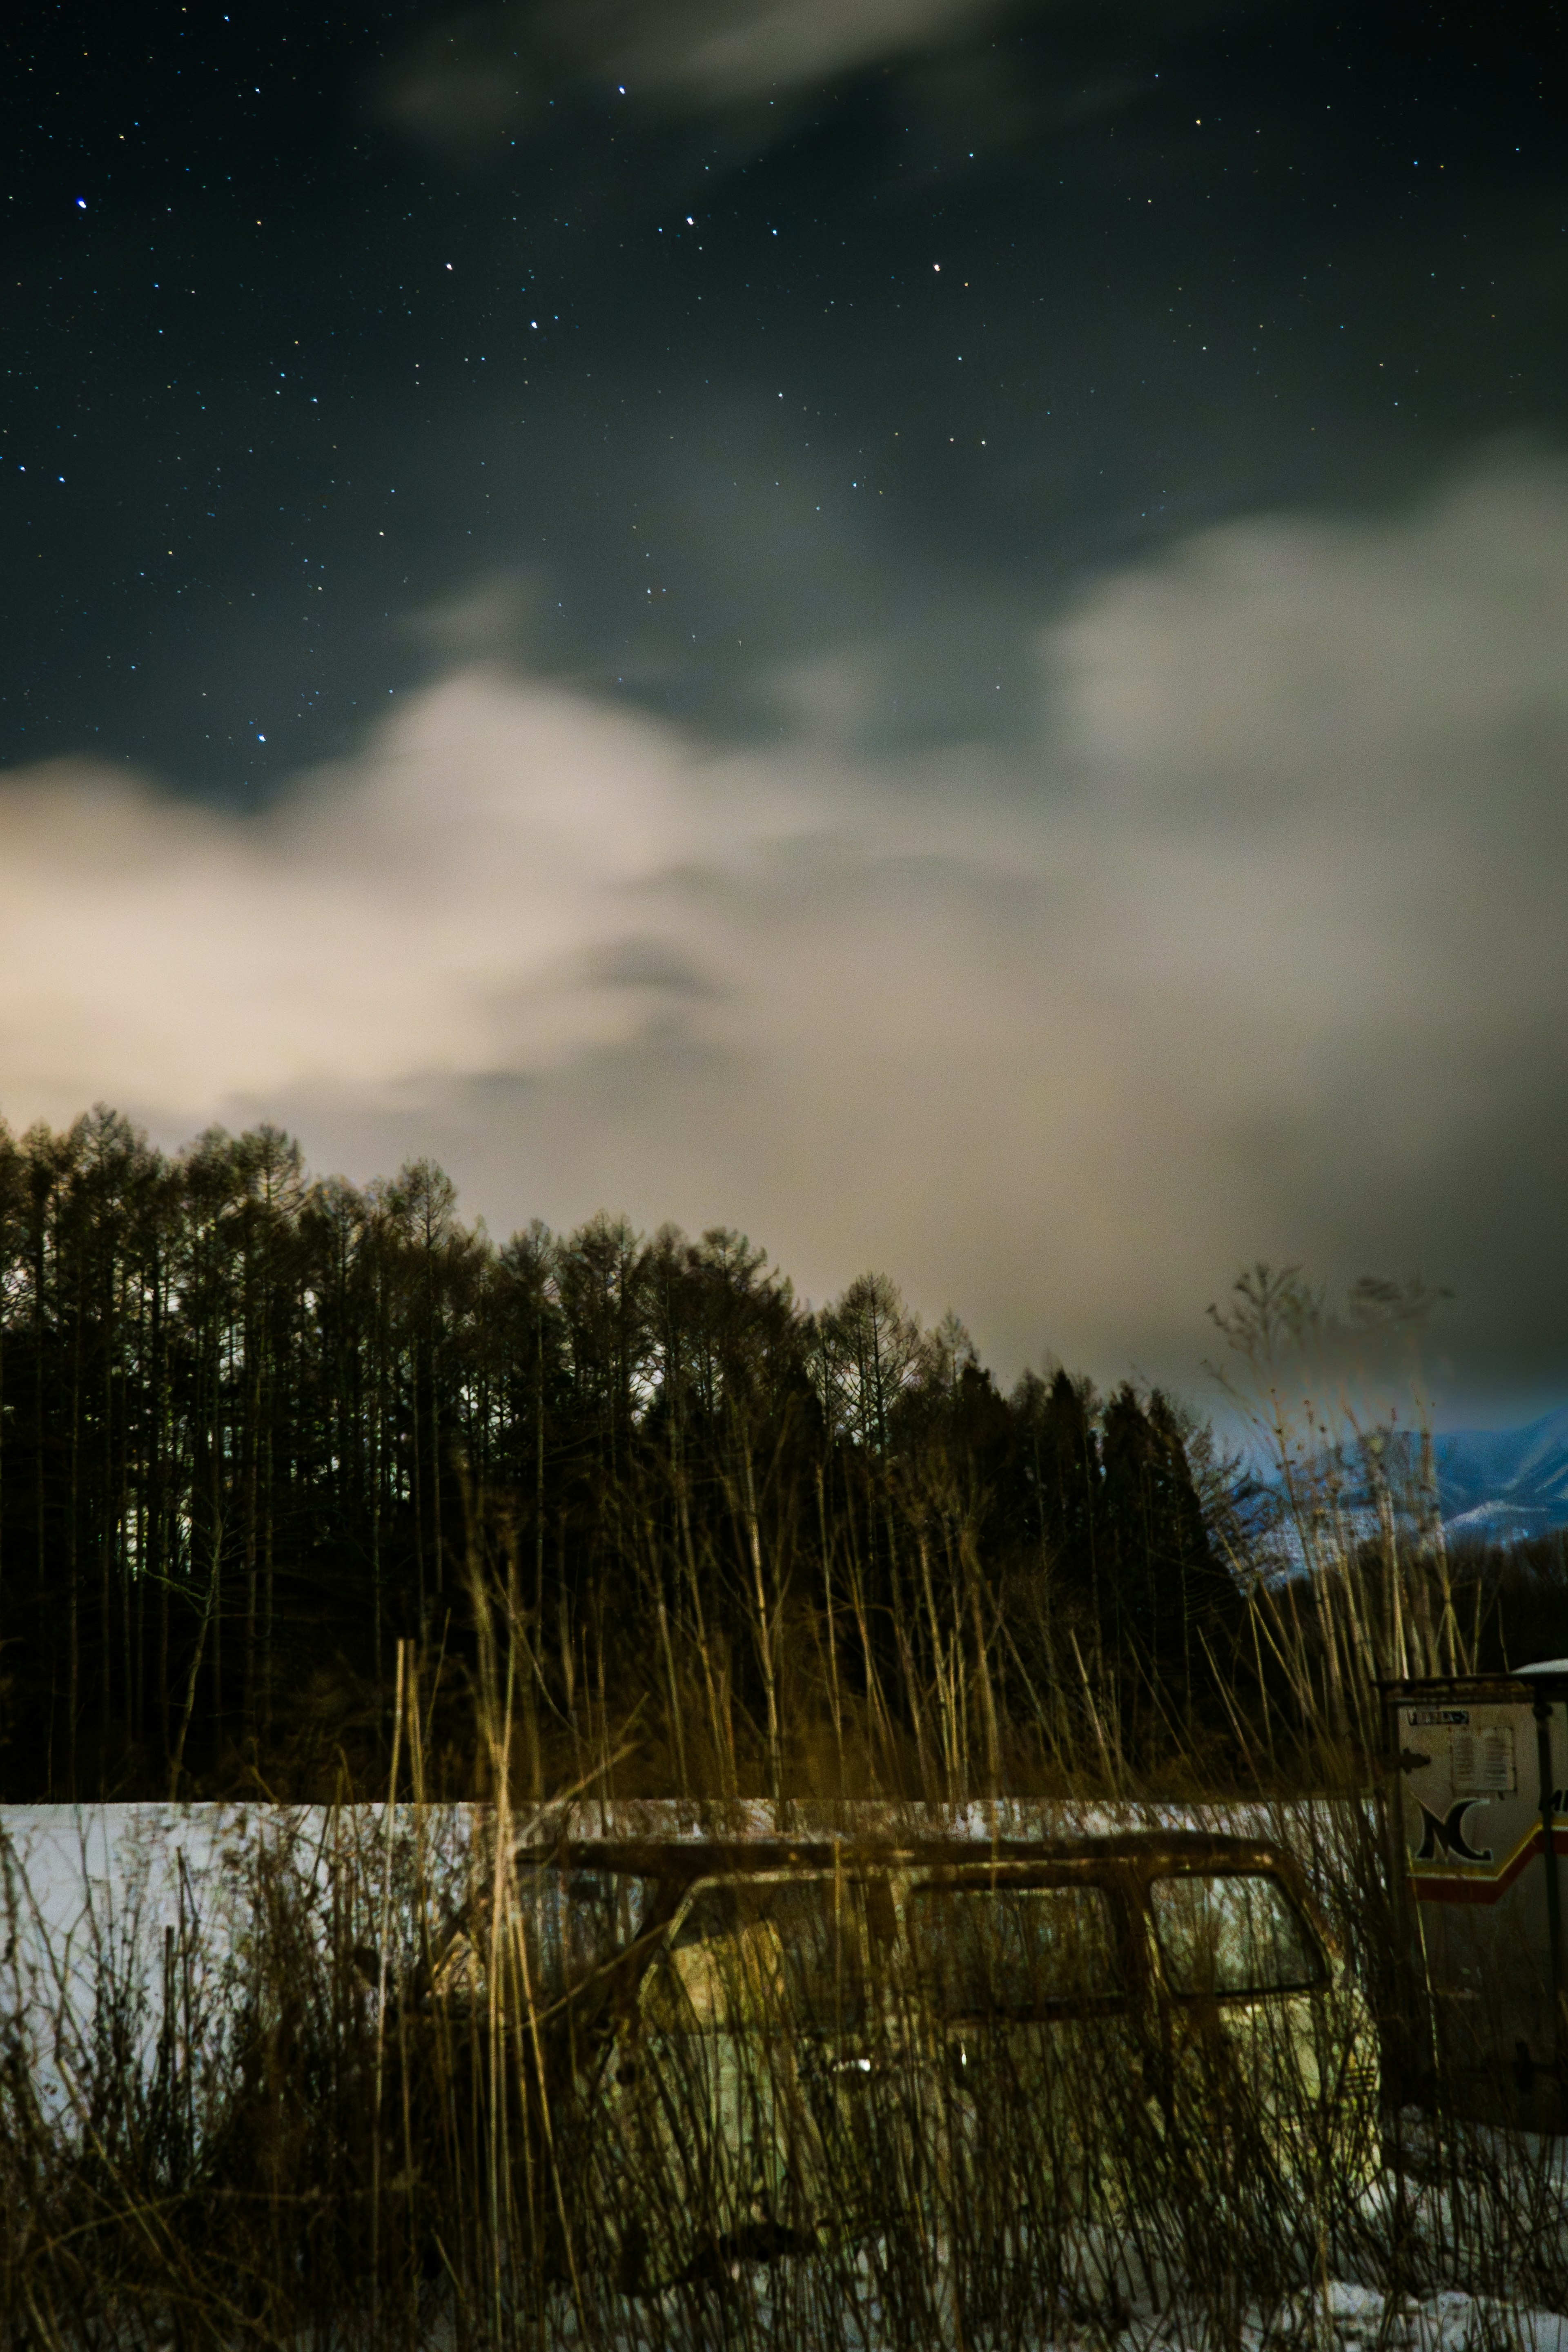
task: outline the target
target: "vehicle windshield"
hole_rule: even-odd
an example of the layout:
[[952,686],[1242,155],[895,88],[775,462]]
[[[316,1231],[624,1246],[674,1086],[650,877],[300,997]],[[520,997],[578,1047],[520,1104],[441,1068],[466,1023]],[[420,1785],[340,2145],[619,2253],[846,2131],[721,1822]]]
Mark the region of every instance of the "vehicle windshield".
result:
[[564,1868],[551,1864],[521,1868],[517,1881],[532,1997],[537,2004],[556,2000],[631,1944],[647,1925],[657,1885],[655,1878],[623,1871]]
[[646,2021],[663,2032],[760,2030],[784,2023],[809,2031],[836,2031],[862,2025],[867,2015],[871,1976],[893,1933],[891,1902],[887,1885],[828,1875],[810,1879],[736,1881],[697,1887],[644,1982],[640,2006]]
[[1093,1885],[1058,1886],[922,1887],[913,1893],[908,1913],[911,1948],[925,1997],[938,2014],[949,2017],[1024,2019],[1047,2015],[1068,2005],[1114,2000],[1123,1992],[1122,1968],[1110,1901],[1104,1888]]
[[1167,1979],[1173,1992],[1184,1997],[1280,1993],[1309,1989],[1323,1981],[1324,1965],[1314,1938],[1277,1880],[1263,1874],[1205,1874],[1194,1873],[1156,1878],[1150,1888],[1153,1916]]

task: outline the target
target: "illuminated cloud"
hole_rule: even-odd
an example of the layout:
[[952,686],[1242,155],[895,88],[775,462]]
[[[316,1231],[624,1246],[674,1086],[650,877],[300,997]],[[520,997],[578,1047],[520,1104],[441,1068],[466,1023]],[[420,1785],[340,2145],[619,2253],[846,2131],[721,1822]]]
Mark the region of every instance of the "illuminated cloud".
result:
[[418,34],[391,59],[378,79],[372,102],[384,120],[455,160],[472,159],[473,142],[496,142],[541,124],[546,93],[557,81],[584,82],[659,112],[700,113],[779,98],[887,58],[901,58],[953,44],[1001,12],[1003,0],[533,0],[531,5],[474,8]]
[[623,1206],[637,1220],[746,1224],[819,1297],[874,1260],[933,1313],[955,1304],[1004,1366],[1050,1346],[1103,1370],[1191,1364],[1205,1304],[1241,1259],[1261,1254],[1486,1283],[1518,1345],[1552,1339],[1530,1254],[1562,1243],[1508,1210],[1492,1142],[1500,1118],[1533,1153],[1563,1146],[1568,979],[1560,900],[1568,842],[1568,471],[1540,457],[1484,470],[1404,520],[1336,525],[1268,518],[1217,530],[1095,586],[1042,642],[1040,730],[1027,759],[945,753],[897,769],[855,763],[834,716],[854,704],[853,666],[795,689],[824,726],[786,751],[706,756],[673,729],[478,667],[458,670],[385,726],[354,763],[306,776],[266,819],[221,817],[87,771],[34,770],[0,793],[7,919],[0,939],[0,1102],[15,1124],[112,1099],[174,1142],[211,1118],[274,1117],[299,1128],[313,1159],[363,1174],[433,1150],[497,1226]]

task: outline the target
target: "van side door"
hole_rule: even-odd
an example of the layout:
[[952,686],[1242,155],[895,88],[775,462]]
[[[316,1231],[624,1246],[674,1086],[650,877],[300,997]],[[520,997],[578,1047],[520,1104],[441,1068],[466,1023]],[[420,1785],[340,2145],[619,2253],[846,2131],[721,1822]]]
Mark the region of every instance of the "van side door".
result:
[[1057,2204],[1065,2185],[1077,2204],[1099,2200],[1127,2137],[1122,2105],[1142,2108],[1142,1967],[1126,1895],[1113,1870],[1094,1874],[1032,1865],[963,1869],[910,1888],[905,1924],[926,2026],[931,2109],[941,2126],[931,2138],[949,2193],[984,2199],[988,2180],[1034,2183]]
[[1375,2068],[1362,2006],[1352,1987],[1341,1984],[1315,1927],[1282,1878],[1264,1869],[1171,1870],[1149,1880],[1149,1904],[1163,1990],[1173,2118],[1189,2161],[1213,2173],[1216,2191],[1261,2165],[1280,2183],[1307,2185],[1319,2166],[1344,2158],[1346,2132],[1365,2131],[1364,2074],[1372,2071],[1375,2131]]
[[657,1946],[622,2021],[605,2092],[604,2124],[649,2209],[638,2223],[664,2277],[675,2275],[705,2249],[802,2240],[830,2218],[847,2221],[862,2181],[845,2168],[855,2141],[842,2109],[858,2105],[881,2030],[873,1967],[888,1894],[847,1873],[795,1872],[728,1875],[694,1884]]

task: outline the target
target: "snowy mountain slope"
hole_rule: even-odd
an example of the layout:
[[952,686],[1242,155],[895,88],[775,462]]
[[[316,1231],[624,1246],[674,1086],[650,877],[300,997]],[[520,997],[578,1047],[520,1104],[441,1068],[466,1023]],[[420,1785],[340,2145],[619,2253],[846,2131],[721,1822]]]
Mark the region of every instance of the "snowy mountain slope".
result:
[[1565,1405],[1522,1427],[1500,1431],[1458,1431],[1439,1434],[1433,1442],[1443,1517],[1452,1532],[1529,1533],[1568,1525],[1568,1409]]
[[[1435,1434],[1430,1442],[1438,1513],[1449,1536],[1507,1543],[1568,1527],[1568,1405],[1518,1428],[1458,1430]],[[1407,1428],[1383,1434],[1374,1446],[1380,1472],[1373,1475],[1370,1455],[1352,1443],[1299,1467],[1298,1507],[1321,1513],[1335,1543],[1374,1538],[1390,1501],[1397,1517],[1426,1526],[1431,1508],[1423,1498],[1422,1444],[1417,1432]],[[1291,1557],[1300,1558],[1300,1538],[1287,1528],[1283,1540]],[[1284,1486],[1276,1481],[1273,1491],[1284,1502]]]

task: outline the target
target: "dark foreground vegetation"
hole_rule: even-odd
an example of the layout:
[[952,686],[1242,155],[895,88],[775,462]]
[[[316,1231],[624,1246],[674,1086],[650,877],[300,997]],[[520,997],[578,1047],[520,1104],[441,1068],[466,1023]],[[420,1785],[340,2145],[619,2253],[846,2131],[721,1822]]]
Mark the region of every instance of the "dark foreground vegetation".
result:
[[[536,1225],[500,1246],[459,1222],[449,1181],[424,1162],[363,1189],[307,1178],[297,1147],[274,1129],[210,1134],[172,1160],[104,1110],[61,1134],[0,1135],[0,1794],[10,1801],[251,1792],[318,1797],[387,1785],[398,1643],[424,1688],[431,1793],[483,1786],[469,1711],[481,1632],[489,1629],[515,1692],[510,1770],[532,1795],[597,1772],[619,1791],[965,1794],[1139,1780],[1292,1779],[1307,1721],[1354,1741],[1350,1672],[1501,1662],[1513,1627],[1537,1654],[1564,1613],[1556,1557],[1450,1564],[1423,1505],[1384,1486],[1384,1532],[1370,1544],[1295,1458],[1287,1492],[1252,1486],[1176,1402],[1125,1383],[1108,1398],[1055,1367],[1000,1391],[955,1318],[925,1331],[879,1275],[816,1312],[737,1234],[640,1235],[604,1217],[564,1237]],[[1234,1363],[1268,1387],[1279,1347],[1321,1336],[1320,1307],[1290,1276],[1247,1279],[1221,1321]],[[1368,1284],[1357,1303],[1364,1324],[1397,1327],[1409,1299]],[[1272,1584],[1282,1510],[1308,1575]],[[1267,1433],[1290,1469],[1290,1433]]]
[[[399,1830],[351,1807],[253,1844],[226,1925],[184,1880],[176,1923],[101,1920],[68,1972],[22,1984],[37,1927],[7,1852],[0,1948],[0,2342],[23,2346],[402,2344],[769,2345],[788,2352],[1110,2342],[1138,2304],[1188,2345],[1327,2344],[1329,2282],[1361,2279],[1394,2329],[1403,2296],[1444,2287],[1568,2308],[1561,2180],[1549,2150],[1449,2116],[1419,1974],[1402,1966],[1373,1778],[1379,1675],[1460,1670],[1566,1647],[1562,1561],[1552,1549],[1455,1560],[1441,1541],[1417,1443],[1279,1400],[1338,1328],[1294,1275],[1251,1274],[1217,1318],[1232,1378],[1273,1451],[1277,1475],[1252,1486],[1171,1400],[1125,1385],[1107,1399],[1055,1367],[1001,1394],[954,1321],[925,1332],[877,1276],[816,1313],[738,1235],[639,1237],[612,1222],[496,1244],[459,1224],[447,1181],[426,1165],[367,1190],[310,1181],[282,1136],[209,1137],[173,1161],[104,1113],[61,1136],[0,1137],[0,1790],[8,1800],[153,1795],[400,1800]],[[646,2147],[609,2144],[592,2064],[561,2061],[563,2011],[531,1969],[514,1832],[570,1793],[773,1799],[960,1801],[994,1792],[1257,1806],[1302,1857],[1377,2021],[1391,2163],[1376,2183],[1342,2165],[1304,2104],[1261,2106],[1243,2070],[1202,2068],[1174,2106],[1118,2021],[1088,2015],[1019,2075],[1011,2044],[984,2051],[983,2161],[914,2114],[898,2064],[876,2073],[861,2124],[901,2165],[859,2162],[838,2227],[803,2246],[729,2241],[660,2294],[627,2300],[628,2228],[669,2189]],[[1347,1323],[1381,1342],[1403,1335],[1421,1300],[1366,1284]],[[458,1911],[472,1948],[459,1998],[430,1996]],[[759,2043],[793,2082],[808,2058],[787,2015]],[[700,2164],[679,2191],[689,2236],[718,2189]],[[476,1843],[430,1803],[486,1798]]]
[[[1441,2069],[1412,2110],[1400,2068],[1430,2037],[1421,1978],[1402,1967],[1376,1810],[1346,1799],[1277,1804],[1271,1826],[1300,1858],[1374,2017],[1386,2072],[1371,2137],[1338,2127],[1368,2088],[1335,2077],[1345,2051],[1331,2032],[1313,2058],[1268,2014],[1241,2023],[1096,1997],[1033,2034],[981,2015],[944,2047],[906,2007],[883,2046],[868,2005],[847,2032],[753,2000],[743,2038],[668,2034],[655,2079],[587,1950],[553,1967],[539,1935],[538,1864],[517,1853],[537,1817],[507,1799],[510,1688],[502,1650],[480,1635],[472,1729],[499,1796],[487,1809],[348,1808],[300,1818],[264,1808],[237,1882],[182,1873],[174,1917],[125,1901],[27,1990],[22,1959],[39,1948],[26,1881],[7,1854],[0,1984],[0,2343],[36,2352],[149,2347],[594,2347],[605,2352],[698,2352],[730,2344],[776,2352],[1036,2352],[1042,2347],[1329,2351],[1346,2281],[1367,2292],[1367,2341],[1426,2342],[1438,2293],[1476,2294],[1474,2344],[1512,2345],[1516,2310],[1568,2310],[1562,2174],[1551,2144],[1469,2126],[1447,2110]],[[400,1766],[416,1789],[429,1780],[417,1684],[405,1672],[398,1711]],[[604,1900],[579,1849],[563,1882],[574,1920]],[[816,2204],[797,2210],[793,2166],[807,2143]]]

